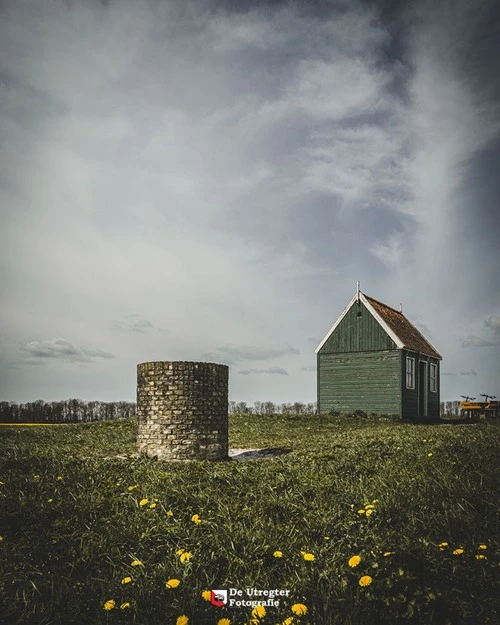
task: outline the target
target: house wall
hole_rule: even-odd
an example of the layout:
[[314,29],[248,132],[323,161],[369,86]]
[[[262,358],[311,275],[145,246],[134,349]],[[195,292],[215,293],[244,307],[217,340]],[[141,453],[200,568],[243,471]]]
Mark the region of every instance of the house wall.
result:
[[[366,352],[376,350],[393,350],[397,348],[396,344],[367,309],[361,301],[360,304],[354,303],[319,352],[320,354],[355,352]],[[361,312],[361,316],[358,316],[358,312]]]
[[[420,380],[420,368],[419,364],[422,360],[428,363],[427,370],[428,406],[426,418],[430,420],[439,419],[440,389],[440,361],[434,358],[406,350],[401,350],[401,370],[402,392],[402,416],[406,419],[418,419],[423,417],[424,415],[419,414],[418,396]],[[406,389],[406,357],[408,356],[415,358],[415,368],[416,374],[415,389]],[[437,364],[437,392],[430,392],[430,364]]]
[[317,356],[318,394],[318,412],[325,413],[335,409],[341,412],[352,412],[358,409],[379,414],[401,414],[401,380],[400,351],[396,349],[377,351],[369,351],[346,353],[324,353],[322,348]]

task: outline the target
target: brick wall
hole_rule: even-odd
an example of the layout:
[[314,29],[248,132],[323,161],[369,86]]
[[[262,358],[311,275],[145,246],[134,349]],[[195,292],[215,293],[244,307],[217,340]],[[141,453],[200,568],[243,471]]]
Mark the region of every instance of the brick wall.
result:
[[228,458],[228,382],[229,370],[227,366],[213,363],[178,361],[141,362],[137,367],[137,418],[138,426],[137,443],[139,452],[167,460],[181,460],[198,459],[219,460]]

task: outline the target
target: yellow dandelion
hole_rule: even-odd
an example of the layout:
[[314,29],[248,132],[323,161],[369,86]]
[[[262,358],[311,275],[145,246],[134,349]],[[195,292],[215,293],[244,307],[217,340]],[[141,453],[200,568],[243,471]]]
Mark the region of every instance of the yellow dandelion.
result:
[[149,509],[153,509],[157,507],[157,503],[153,503],[155,502],[151,503],[149,507],[151,508]]
[[330,536],[324,536],[324,540],[328,541],[329,540],[331,539]]
[[120,605],[120,609],[126,609],[131,607],[131,606],[130,602],[125,602]]
[[374,509],[375,506],[372,504],[366,504],[365,507],[366,510],[373,509]]
[[387,551],[382,554],[384,555],[382,556],[387,557],[394,554],[394,552],[388,551]]
[[144,498],[139,502],[139,504],[142,508],[144,506],[148,503],[148,499]]
[[449,544],[449,543],[445,541],[443,542],[442,542],[438,545],[440,548],[444,548],[450,545]]
[[202,522],[198,514],[194,514],[191,519],[192,522],[196,524],[201,524]]
[[432,457],[433,456],[433,452],[429,452],[427,455],[428,457]]
[[218,620],[217,625],[231,625],[231,622],[229,618],[223,618],[221,619]]
[[63,479],[62,476],[57,476],[56,480],[59,481],[61,481]]
[[371,584],[372,582],[373,581],[371,576],[367,575],[360,577],[358,584],[362,587],[365,587]]
[[476,554],[476,556],[475,556],[477,560],[482,560],[487,559],[487,556],[483,554]]
[[170,579],[165,583],[165,587],[170,588],[177,588],[180,584],[180,580],[176,579]]
[[287,617],[282,623],[282,625],[293,625],[294,623],[294,617]]
[[192,557],[192,553],[184,551],[180,556],[180,561],[181,563],[188,562]]
[[372,504],[375,504],[379,502],[379,501],[378,499],[374,499],[372,502]]
[[127,584],[132,582],[132,578],[129,576],[125,577],[121,580],[122,585],[123,584]]
[[363,515],[367,512],[366,511],[363,507],[363,509],[359,509],[357,512],[358,514]]
[[34,476],[33,474],[33,478],[34,480],[38,480],[40,479],[40,475],[39,474],[35,474]]
[[179,556],[186,551],[184,550],[186,549],[181,549],[183,548],[176,550],[176,555]]
[[170,517],[173,516],[173,512],[170,510],[166,512],[166,515]]
[[4,537],[0,535],[0,541],[1,543],[4,539]]
[[106,601],[103,606],[103,609],[107,611],[111,610],[115,608],[116,602],[112,599],[107,601]]
[[201,595],[204,600],[209,601],[211,600],[211,592],[210,590],[206,590],[202,592]]
[[134,560],[131,562],[131,566],[135,567],[137,566],[141,566],[144,564],[139,560]]
[[53,498],[49,498],[47,501],[48,503],[52,503],[53,502]]
[[464,553],[464,549],[460,547],[452,551],[453,555],[460,555]]
[[309,561],[313,561],[315,558],[314,554],[302,551],[301,552],[304,560]]
[[366,516],[371,516],[374,511],[373,509],[367,509],[366,512]]
[[258,605],[253,608],[253,609],[251,613],[252,617],[255,618],[263,618],[266,614],[266,610],[264,606],[262,605]]
[[348,565],[351,567],[356,567],[361,561],[361,557],[358,555],[353,555],[348,561]]
[[482,550],[486,550],[487,549],[487,545],[485,544],[481,544],[477,547]]
[[135,489],[139,486],[135,485],[130,485],[132,486],[128,486],[127,490],[130,491],[136,490]]
[[276,558],[282,558],[283,556],[283,555],[282,551],[276,550],[275,552],[274,550],[273,556]]
[[184,615],[180,615],[177,619],[176,621],[176,625],[188,625],[189,621],[189,620],[188,616]]
[[154,498],[153,501],[156,503],[158,503],[159,499],[158,498]]
[[307,605],[305,605],[301,603],[298,603],[291,606],[291,611],[298,616],[304,616],[306,615],[308,610],[306,606]]

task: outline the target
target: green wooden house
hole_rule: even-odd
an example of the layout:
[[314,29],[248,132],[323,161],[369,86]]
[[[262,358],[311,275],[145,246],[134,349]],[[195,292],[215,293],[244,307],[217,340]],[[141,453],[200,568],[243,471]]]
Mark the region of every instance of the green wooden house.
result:
[[327,413],[332,410],[351,413],[359,409],[369,413],[398,415],[403,418],[417,420],[435,420],[439,418],[440,398],[440,361],[442,357],[429,342],[402,313],[360,292],[358,283],[357,292],[317,348],[317,404],[319,413]]

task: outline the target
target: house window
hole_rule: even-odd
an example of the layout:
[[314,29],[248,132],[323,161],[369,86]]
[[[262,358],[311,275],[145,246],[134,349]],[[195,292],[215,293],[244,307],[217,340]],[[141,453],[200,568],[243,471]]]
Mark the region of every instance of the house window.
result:
[[437,364],[430,363],[430,391],[433,392],[437,392]]
[[415,358],[407,357],[406,360],[406,388],[411,389],[415,389]]

